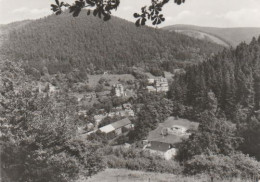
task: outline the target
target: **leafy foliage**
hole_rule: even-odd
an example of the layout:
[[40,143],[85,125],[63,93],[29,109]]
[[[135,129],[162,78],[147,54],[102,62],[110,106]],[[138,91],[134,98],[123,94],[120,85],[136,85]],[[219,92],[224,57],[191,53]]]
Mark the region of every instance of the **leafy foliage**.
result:
[[106,148],[103,148],[104,155],[106,155],[106,157],[107,165],[111,168],[124,168],[132,170],[151,171],[149,172],[168,173],[179,174],[182,172],[182,168],[177,161],[166,161],[155,155],[152,155],[150,152],[139,149],[129,148],[117,147],[119,148],[104,147]]
[[[56,4],[51,4],[51,8],[53,12],[57,15],[61,14],[63,10],[63,6],[69,8],[69,12],[73,14],[74,17],[77,17],[80,13],[83,8],[89,8],[94,9],[93,11],[93,15],[103,19],[105,21],[109,20],[111,17],[111,11],[113,10],[117,10],[120,4],[120,0],[78,0],[74,2],[75,3],[70,5],[70,4],[62,2],[59,2],[59,0],[55,0]],[[137,18],[136,25],[136,26],[145,25],[145,24],[147,20],[151,20],[153,25],[157,25],[164,21],[165,19],[162,14],[159,13],[162,11],[162,7],[170,1],[168,0],[151,0],[151,4],[147,9],[147,6],[142,7],[141,10],[141,14],[135,13],[134,12],[134,17]],[[175,3],[179,5],[185,2],[185,0],[174,0]],[[88,15],[90,15],[91,11],[89,9],[88,11]]]
[[143,139],[148,135],[149,131],[150,131],[156,128],[160,122],[162,122],[173,113],[173,103],[162,95],[157,95],[146,93],[144,93],[138,96],[141,100],[137,101],[143,104],[144,104],[139,113],[138,114],[138,118],[136,122],[135,123],[135,127],[134,131],[130,132],[130,138],[135,140],[139,140]]
[[241,124],[239,125],[238,130],[239,135],[244,139],[244,142],[241,144],[240,149],[245,153],[255,157],[256,159],[260,161],[260,140],[260,122],[258,118],[252,117],[247,123]]
[[1,98],[0,102],[1,108],[1,169],[6,175],[6,181],[12,181],[16,182],[25,181],[45,182],[46,181],[72,181],[78,178],[79,173],[89,176],[96,173],[104,168],[101,155],[97,151],[97,147],[91,144],[77,140],[77,122],[78,118],[75,114],[75,106],[66,102],[63,97],[61,91],[57,96],[39,92],[36,83],[25,75],[24,71],[21,66],[9,61],[1,61],[1,73],[0,78],[1,87],[0,94]]
[[260,163],[256,161],[248,156],[243,154],[238,153],[236,154],[232,154],[231,156],[219,155],[203,155],[205,154],[194,156],[185,166],[185,173],[189,174],[190,175],[200,174],[204,173],[209,175],[215,179],[224,179],[230,177],[236,177],[240,179],[257,179],[260,174]]
[[185,161],[190,159],[194,156],[204,154],[208,155],[212,154],[217,155],[219,154],[228,155],[232,153],[237,150],[242,139],[236,136],[236,128],[230,123],[222,119],[217,119],[213,114],[209,113],[203,113],[201,116],[200,123],[198,131],[192,131],[194,132],[188,139],[183,141],[180,145],[177,157],[178,160]]

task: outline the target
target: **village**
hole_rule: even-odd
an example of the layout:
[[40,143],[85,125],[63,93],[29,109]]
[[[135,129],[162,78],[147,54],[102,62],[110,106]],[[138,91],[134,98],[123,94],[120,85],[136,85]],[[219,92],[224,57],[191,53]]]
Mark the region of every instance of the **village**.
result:
[[[108,89],[97,92],[96,90],[82,94],[78,94],[76,99],[81,108],[84,108],[84,103],[91,103],[91,107],[95,107],[95,102],[102,100],[108,101],[107,98],[115,98],[121,101],[115,106],[110,106],[108,110],[104,105],[93,110],[91,114],[86,110],[80,109],[78,112],[79,117],[83,119],[87,123],[78,128],[79,137],[84,140],[86,140],[96,134],[103,134],[110,144],[116,147],[120,146],[129,148],[132,147],[130,143],[113,143],[114,141],[124,137],[132,130],[133,130],[135,126],[133,122],[137,118],[138,107],[131,101],[136,98],[138,90],[142,92],[146,92],[150,94],[166,94],[169,90],[169,78],[151,76],[145,79],[145,84],[141,88],[136,81],[131,83],[129,88],[129,81],[116,81],[110,86],[111,90]],[[161,122],[159,126],[154,130],[150,131],[146,139],[141,141],[138,147],[145,151],[147,151],[164,159],[169,160],[175,156],[178,147],[178,143],[189,136],[191,130],[197,130],[198,124],[185,119],[172,116]],[[56,87],[50,86],[50,91],[54,92]],[[103,78],[99,78],[99,80],[103,80]],[[107,86],[108,84],[104,81]]]
[[[138,92],[141,92],[151,94],[160,94],[165,95],[169,90],[169,83],[175,76],[170,74],[166,77],[152,75],[147,73],[145,79],[139,80],[135,80],[132,76],[124,75],[122,79],[117,76],[105,73],[102,75],[93,75],[88,82],[97,88],[84,92],[75,92],[75,87],[72,88],[69,95],[78,104],[78,116],[82,121],[82,125],[78,127],[78,132],[81,139],[86,140],[94,134],[100,134],[105,135],[106,138],[113,146],[132,147],[130,143],[125,142],[120,144],[112,142],[124,137],[132,130],[134,130],[135,126],[133,122],[135,120],[142,104],[136,104],[132,101],[137,98]],[[186,119],[178,118],[178,116],[172,116],[160,122],[159,126],[155,129],[149,132],[149,133],[145,140],[140,141],[138,147],[145,151],[147,151],[166,160],[172,159],[177,153],[178,144],[184,139],[189,137],[191,131],[196,130],[199,125]],[[50,83],[46,85],[39,83],[39,92],[45,94],[54,94],[60,92],[59,88]],[[176,74],[182,74],[183,70],[176,69]],[[116,104],[111,104],[111,100],[116,100]],[[141,86],[140,82],[146,83]],[[76,86],[77,90],[80,86]]]

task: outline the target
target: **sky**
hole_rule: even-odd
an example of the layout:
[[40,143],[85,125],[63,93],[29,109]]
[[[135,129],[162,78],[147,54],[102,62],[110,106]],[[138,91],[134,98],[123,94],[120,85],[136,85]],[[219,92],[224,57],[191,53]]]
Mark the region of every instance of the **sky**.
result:
[[[163,13],[166,19],[166,21],[160,26],[164,26],[176,24],[187,24],[203,26],[218,27],[260,27],[260,0],[187,0],[183,5],[179,6],[172,2],[175,0],[171,0],[163,9]],[[4,24],[27,19],[37,19],[51,14],[50,5],[56,1],[53,0],[0,0],[0,24]],[[136,21],[133,17],[133,13],[140,12],[140,8],[145,5],[149,5],[150,0],[121,0],[120,6],[117,11],[113,12],[113,15],[131,21]],[[73,2],[73,0],[62,0],[65,2]]]

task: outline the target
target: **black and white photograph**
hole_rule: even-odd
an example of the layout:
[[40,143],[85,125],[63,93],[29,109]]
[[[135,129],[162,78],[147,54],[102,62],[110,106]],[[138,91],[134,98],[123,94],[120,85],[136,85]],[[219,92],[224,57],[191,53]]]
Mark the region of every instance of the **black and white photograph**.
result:
[[0,182],[260,182],[260,0],[0,0]]

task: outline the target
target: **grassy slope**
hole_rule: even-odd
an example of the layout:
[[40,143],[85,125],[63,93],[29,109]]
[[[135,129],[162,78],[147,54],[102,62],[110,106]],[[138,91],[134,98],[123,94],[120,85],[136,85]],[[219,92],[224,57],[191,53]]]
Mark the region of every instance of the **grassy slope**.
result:
[[124,81],[122,80],[127,81],[131,81],[129,80],[135,81],[135,79],[133,75],[127,74],[107,74],[103,75],[88,75],[88,84],[91,85],[94,89],[95,87],[98,83],[101,78],[105,78],[108,82],[110,86],[108,89],[111,90],[112,85],[119,83],[120,83],[119,80]]
[[221,40],[228,42],[229,44],[233,46],[237,46],[239,43],[244,41],[248,43],[252,40],[252,37],[258,37],[260,34],[260,28],[252,27],[231,28],[224,28],[206,27],[202,27],[190,25],[174,25],[172,26],[168,26],[163,28],[163,29],[168,30],[191,30],[199,32],[208,33],[209,35],[213,35]]
[[[193,176],[189,177],[181,176],[177,176],[172,174],[162,173],[145,172],[139,171],[134,171],[123,169],[106,169],[106,170],[86,180],[82,179],[77,181],[78,182],[126,182],[176,182],[205,182],[210,181],[208,177],[206,176]],[[227,182],[232,181],[231,179],[226,179],[228,180],[215,180],[213,181],[223,182]],[[234,180],[233,181],[240,182],[249,182],[249,181],[237,179],[232,179]]]

